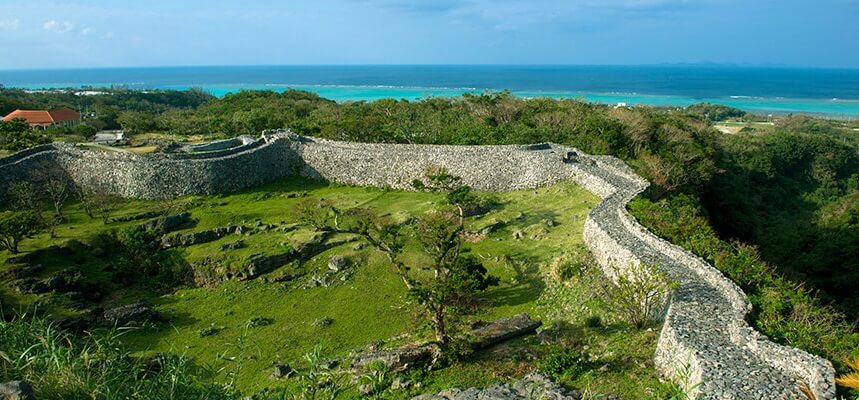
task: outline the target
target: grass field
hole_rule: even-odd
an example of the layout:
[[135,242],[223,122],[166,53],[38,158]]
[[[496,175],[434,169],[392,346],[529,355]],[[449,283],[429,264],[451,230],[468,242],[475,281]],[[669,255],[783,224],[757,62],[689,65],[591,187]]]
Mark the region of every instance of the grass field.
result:
[[[130,288],[111,281],[97,257],[69,260],[47,252],[39,261],[45,265],[44,277],[73,263],[87,279],[111,294],[102,299],[103,307],[146,299],[170,321],[129,330],[122,341],[140,355],[168,352],[189,356],[225,380],[233,379],[244,394],[293,383],[269,378],[275,363],[302,367],[302,356],[320,344],[325,357],[340,358],[381,339],[388,346],[426,340],[430,333],[420,322],[415,305],[408,301],[404,285],[382,254],[368,246],[356,247],[357,239],[340,233],[343,244],[326,250],[301,265],[293,262],[252,280],[231,280],[207,287],[187,288],[166,292],[149,288]],[[486,306],[467,320],[490,320],[527,312],[558,333],[549,342],[535,336],[521,338],[471,356],[447,368],[435,371],[407,373],[422,387],[387,393],[382,397],[400,398],[450,387],[480,386],[521,376],[537,366],[544,355],[570,348],[584,353],[586,369],[559,377],[565,384],[594,393],[612,393],[630,399],[655,397],[662,389],[651,364],[658,330],[633,331],[599,301],[593,289],[593,274],[583,272],[560,284],[549,276],[551,263],[583,250],[582,231],[586,214],[599,200],[575,184],[565,183],[539,189],[496,194],[500,204],[488,213],[466,219],[466,230],[476,232],[495,223],[502,227],[466,244],[466,252],[478,257],[501,283],[485,292]],[[239,237],[232,234],[217,241],[171,250],[196,269],[214,263],[238,268],[250,258],[280,253],[311,238],[315,232],[305,225],[285,232],[283,228],[298,222],[293,207],[306,198],[328,200],[339,208],[368,207],[400,217],[421,214],[441,203],[441,195],[332,185],[300,179],[290,179],[233,195],[184,197],[177,206],[190,212],[195,222],[183,230],[189,232],[235,224],[249,226],[277,226]],[[59,227],[55,240],[43,233],[22,243],[22,251],[32,251],[74,239],[85,240],[100,232],[141,223],[137,222],[103,224],[86,216],[78,203],[67,207],[68,222]],[[20,295],[4,283],[0,295],[15,308],[35,303],[54,314],[73,314],[78,312],[63,295]],[[350,260],[350,267],[336,275],[329,287],[308,287],[310,276],[326,271],[329,257],[342,254]],[[164,202],[126,201],[114,216],[132,215],[165,207]],[[305,276],[288,282],[274,282],[271,278],[301,271]],[[221,250],[221,246],[241,239],[245,246],[236,250]],[[522,239],[513,239],[512,231],[523,231]],[[0,264],[9,255],[0,252]]]

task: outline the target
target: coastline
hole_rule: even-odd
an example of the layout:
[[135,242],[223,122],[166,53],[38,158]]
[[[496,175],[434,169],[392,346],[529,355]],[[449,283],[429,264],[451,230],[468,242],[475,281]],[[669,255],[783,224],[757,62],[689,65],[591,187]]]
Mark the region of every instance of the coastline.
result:
[[[698,103],[720,104],[759,114],[783,115],[792,113],[813,115],[839,119],[850,119],[859,118],[859,100],[825,99],[776,98],[736,95],[725,97],[698,97],[633,93],[611,93],[540,90],[513,90],[509,92],[518,97],[525,98],[577,99],[589,102],[610,105],[673,107],[683,107]],[[212,95],[220,97],[243,90],[269,90],[279,92],[291,89],[313,92],[323,97],[337,102],[360,101],[372,101],[391,98],[413,101],[434,97],[456,97],[465,94],[478,94],[488,91],[498,91],[502,89],[463,87],[433,87],[378,85],[283,84],[278,83],[256,84],[213,84],[147,85],[143,83],[121,84],[135,90],[157,89],[166,90],[187,90],[193,88],[199,88]],[[70,83],[48,84],[34,83],[6,86],[10,88],[37,91],[41,90],[84,89],[117,86],[109,83]]]

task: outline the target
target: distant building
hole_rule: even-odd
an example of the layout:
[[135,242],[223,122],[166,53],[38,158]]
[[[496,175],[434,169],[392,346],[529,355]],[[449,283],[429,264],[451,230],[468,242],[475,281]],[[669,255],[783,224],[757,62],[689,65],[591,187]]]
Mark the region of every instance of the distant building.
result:
[[68,108],[60,108],[52,110],[16,110],[4,117],[2,121],[9,121],[13,119],[22,119],[26,120],[30,127],[34,129],[43,129],[47,127],[55,125],[66,126],[73,126],[77,124],[81,121],[81,114]]

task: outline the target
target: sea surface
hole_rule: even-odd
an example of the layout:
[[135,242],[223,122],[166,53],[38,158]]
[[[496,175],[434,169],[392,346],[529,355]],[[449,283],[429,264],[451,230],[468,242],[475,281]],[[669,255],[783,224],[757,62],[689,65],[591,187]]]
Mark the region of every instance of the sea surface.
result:
[[488,91],[508,90],[520,97],[575,98],[607,104],[625,103],[629,105],[682,106],[702,102],[722,104],[758,113],[769,114],[801,113],[843,118],[859,118],[859,70],[829,69],[762,68],[694,65],[688,66],[509,66],[502,65],[472,66],[438,65],[410,66],[404,65],[386,66],[361,65],[357,66],[276,66],[174,67],[31,70],[0,70],[0,85],[35,90],[42,89],[122,86],[134,89],[184,89],[198,87],[218,97],[246,89],[285,90],[289,88],[311,91],[336,101],[370,101],[385,98],[416,100],[429,97],[450,96]]

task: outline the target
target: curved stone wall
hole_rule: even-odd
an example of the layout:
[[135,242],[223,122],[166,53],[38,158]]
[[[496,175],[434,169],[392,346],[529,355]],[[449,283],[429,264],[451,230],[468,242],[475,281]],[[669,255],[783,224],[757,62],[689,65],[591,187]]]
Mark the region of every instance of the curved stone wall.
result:
[[66,177],[80,187],[103,190],[123,197],[151,199],[190,194],[209,194],[231,192],[259,185],[280,177],[297,174],[302,164],[295,150],[296,141],[264,138],[229,149],[200,153],[139,155],[127,152],[96,150],[88,150],[79,146],[55,144],[21,157],[16,153],[10,161],[0,160],[0,194],[5,194],[9,184],[16,181],[38,178],[42,171],[51,170]]
[[531,188],[571,179],[603,199],[589,214],[585,224],[584,239],[600,265],[610,275],[633,263],[659,264],[679,285],[668,300],[654,362],[662,373],[677,380],[679,371],[689,369],[688,385],[704,399],[799,399],[798,384],[804,382],[822,399],[834,399],[834,370],[828,361],[797,349],[775,344],[751,328],[744,319],[751,307],[741,289],[702,259],[650,233],[626,211],[626,204],[649,185],[617,158],[585,155],[572,148],[550,144],[523,146],[441,146],[349,143],[302,137],[286,132],[265,132],[262,139],[219,151],[221,144],[204,153],[141,156],[125,153],[87,151],[70,145],[47,145],[0,159],[0,194],[11,181],[30,178],[40,170],[59,171],[81,186],[105,188],[126,197],[151,198],[173,195],[231,192],[254,186],[280,177],[297,174],[347,184],[411,189],[411,180],[421,178],[428,165],[442,165],[478,191],[504,191]]

